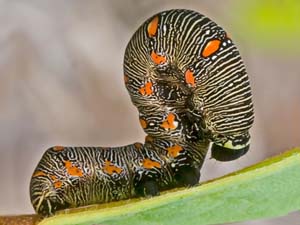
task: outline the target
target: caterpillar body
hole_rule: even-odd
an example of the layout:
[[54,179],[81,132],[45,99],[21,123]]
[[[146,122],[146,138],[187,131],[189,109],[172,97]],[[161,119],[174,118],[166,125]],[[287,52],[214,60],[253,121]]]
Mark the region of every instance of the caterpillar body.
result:
[[66,147],[58,146],[48,149],[42,157],[33,174],[30,185],[30,195],[33,206],[37,213],[45,215],[50,215],[61,209],[130,198],[138,196],[153,196],[166,189],[182,186],[191,186],[198,183],[200,176],[200,169],[212,141],[212,157],[221,161],[233,160],[243,155],[248,151],[250,138],[249,130],[253,122],[254,116],[251,90],[244,64],[236,47],[223,29],[210,19],[194,11],[181,9],[162,11],[148,19],[135,33],[127,45],[124,58],[124,81],[133,103],[138,108],[140,124],[147,134],[144,144],[137,143],[126,146],[110,148],[96,147]]

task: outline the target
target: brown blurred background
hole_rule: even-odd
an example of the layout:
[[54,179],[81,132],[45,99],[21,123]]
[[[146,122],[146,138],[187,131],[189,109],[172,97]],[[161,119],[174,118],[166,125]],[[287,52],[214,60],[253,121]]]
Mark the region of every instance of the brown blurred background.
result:
[[[299,38],[300,4],[296,0],[276,1],[235,0],[171,1],[158,0],[148,1],[135,0],[111,1],[76,0],[70,1],[7,0],[0,2],[0,215],[6,214],[33,213],[29,197],[29,183],[31,175],[44,150],[56,144],[80,146],[84,145],[105,146],[115,146],[128,144],[138,141],[143,141],[145,135],[139,125],[137,111],[132,104],[123,84],[122,64],[125,47],[132,34],[142,22],[156,12],[172,8],[189,8],[203,13],[225,28],[238,46],[247,67],[253,90],[256,118],[252,133],[252,146],[250,152],[243,158],[234,162],[222,163],[207,159],[202,172],[202,180],[207,180],[244,167],[276,154],[300,144],[300,49]],[[300,216],[297,212],[278,219],[239,223],[244,225],[283,224],[299,224]]]

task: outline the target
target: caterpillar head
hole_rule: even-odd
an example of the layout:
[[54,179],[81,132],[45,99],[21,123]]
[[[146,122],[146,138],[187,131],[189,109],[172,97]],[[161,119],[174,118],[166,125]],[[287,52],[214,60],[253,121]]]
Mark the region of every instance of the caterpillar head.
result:
[[236,135],[232,135],[224,137],[219,140],[213,142],[211,150],[211,157],[219,161],[229,161],[234,160],[239,158],[248,152],[250,144],[250,136],[248,132],[245,133]]

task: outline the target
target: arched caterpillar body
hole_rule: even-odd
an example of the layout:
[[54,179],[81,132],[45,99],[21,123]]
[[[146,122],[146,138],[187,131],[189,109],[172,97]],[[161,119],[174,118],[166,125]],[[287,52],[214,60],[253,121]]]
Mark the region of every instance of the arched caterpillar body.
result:
[[189,10],[178,9],[160,12],[149,19],[135,32],[126,49],[124,60],[124,76],[125,84],[133,103],[138,109],[141,126],[147,134],[144,144],[138,143],[122,147],[107,148],[95,147],[62,147],[58,146],[51,148],[46,151],[34,172],[31,180],[30,189],[31,201],[37,213],[49,215],[60,209],[129,198],[137,196],[157,195],[159,191],[179,186],[189,186],[197,184],[200,176],[200,170],[210,143],[213,142],[212,149],[212,157],[218,160],[225,161],[236,159],[247,152],[250,138],[249,131],[254,117],[250,85],[244,65],[237,49],[224,30],[208,18],[196,12]]

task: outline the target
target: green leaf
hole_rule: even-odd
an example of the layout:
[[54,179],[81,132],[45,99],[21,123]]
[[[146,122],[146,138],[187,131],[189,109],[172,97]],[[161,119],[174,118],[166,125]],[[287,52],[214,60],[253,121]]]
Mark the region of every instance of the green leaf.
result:
[[80,209],[67,210],[55,216],[43,220],[39,225],[87,225],[91,224],[112,225],[173,225],[180,224],[184,225],[193,224],[202,225],[223,223],[281,216],[300,209],[300,148],[296,148],[280,155],[266,160],[262,162],[229,175],[203,184],[199,186],[187,189],[178,189],[163,193],[160,196],[148,199],[135,199]]

